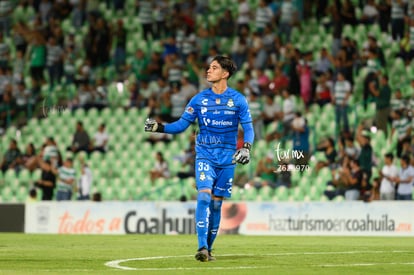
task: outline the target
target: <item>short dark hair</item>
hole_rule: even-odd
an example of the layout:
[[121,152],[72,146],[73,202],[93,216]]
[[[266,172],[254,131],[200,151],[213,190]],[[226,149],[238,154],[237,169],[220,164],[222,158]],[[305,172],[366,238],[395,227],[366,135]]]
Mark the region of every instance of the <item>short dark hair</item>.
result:
[[405,163],[409,164],[410,162],[410,156],[408,155],[403,155],[402,157],[401,155],[401,161],[402,159]]
[[229,75],[228,79],[235,73],[237,69],[237,65],[235,63],[231,58],[225,56],[217,55],[219,56],[215,56],[212,61],[217,61],[224,70],[228,71]]
[[383,156],[385,156],[385,158],[389,158],[389,159],[393,160],[394,156],[393,153],[387,153]]

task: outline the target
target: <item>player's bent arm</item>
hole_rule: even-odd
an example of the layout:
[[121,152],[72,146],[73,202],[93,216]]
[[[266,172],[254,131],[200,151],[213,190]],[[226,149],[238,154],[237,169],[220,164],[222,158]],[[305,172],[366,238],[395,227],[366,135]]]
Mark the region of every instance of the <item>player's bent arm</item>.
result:
[[241,125],[243,129],[244,133],[244,142],[247,143],[253,144],[254,138],[254,130],[253,125],[250,121],[249,123],[242,123]]

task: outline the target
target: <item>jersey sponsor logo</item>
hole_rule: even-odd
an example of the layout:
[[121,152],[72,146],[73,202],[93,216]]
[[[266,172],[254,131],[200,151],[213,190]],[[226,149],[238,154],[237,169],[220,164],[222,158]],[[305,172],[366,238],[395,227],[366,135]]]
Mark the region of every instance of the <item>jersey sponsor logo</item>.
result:
[[186,109],[186,111],[187,113],[192,114],[194,113],[194,108],[190,106]]
[[212,120],[212,125],[217,126],[232,126],[233,124],[233,122],[232,121],[218,120]]
[[208,99],[203,99],[202,102],[203,105],[208,105]]
[[204,115],[208,110],[206,107],[201,107],[201,114]]
[[227,111],[229,110],[223,112],[225,113],[223,114],[228,115],[234,115],[235,113],[235,111]]
[[211,120],[204,117],[203,116],[203,121],[205,126],[208,126],[210,124]]
[[212,113],[215,115],[219,115],[220,113],[220,111],[218,110],[216,110]]
[[233,99],[230,98],[227,103],[227,106],[231,108],[235,106],[234,105]]

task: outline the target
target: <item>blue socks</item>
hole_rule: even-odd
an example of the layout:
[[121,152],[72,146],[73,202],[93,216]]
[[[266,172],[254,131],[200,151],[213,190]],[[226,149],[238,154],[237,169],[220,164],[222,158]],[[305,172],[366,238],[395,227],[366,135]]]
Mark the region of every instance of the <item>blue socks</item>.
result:
[[199,249],[203,248],[209,248],[208,244],[207,243],[207,234],[208,236],[210,209],[211,196],[209,193],[203,192],[199,192],[197,196],[197,205],[195,214],[196,230],[198,238]]
[[221,215],[221,208],[223,201],[221,200],[211,200],[209,208],[210,208],[209,226],[208,231],[207,244],[208,242],[208,250],[211,252],[214,241],[216,238],[218,231],[220,223]]

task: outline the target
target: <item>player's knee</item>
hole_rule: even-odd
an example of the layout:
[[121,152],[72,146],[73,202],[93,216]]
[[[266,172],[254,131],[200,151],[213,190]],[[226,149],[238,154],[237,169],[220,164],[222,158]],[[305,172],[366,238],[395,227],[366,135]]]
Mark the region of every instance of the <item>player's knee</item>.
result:
[[206,192],[199,192],[197,197],[197,201],[200,203],[205,204],[210,204],[211,198],[211,194],[210,194]]
[[221,200],[213,200],[213,210],[216,211],[221,211],[221,209],[223,201]]

